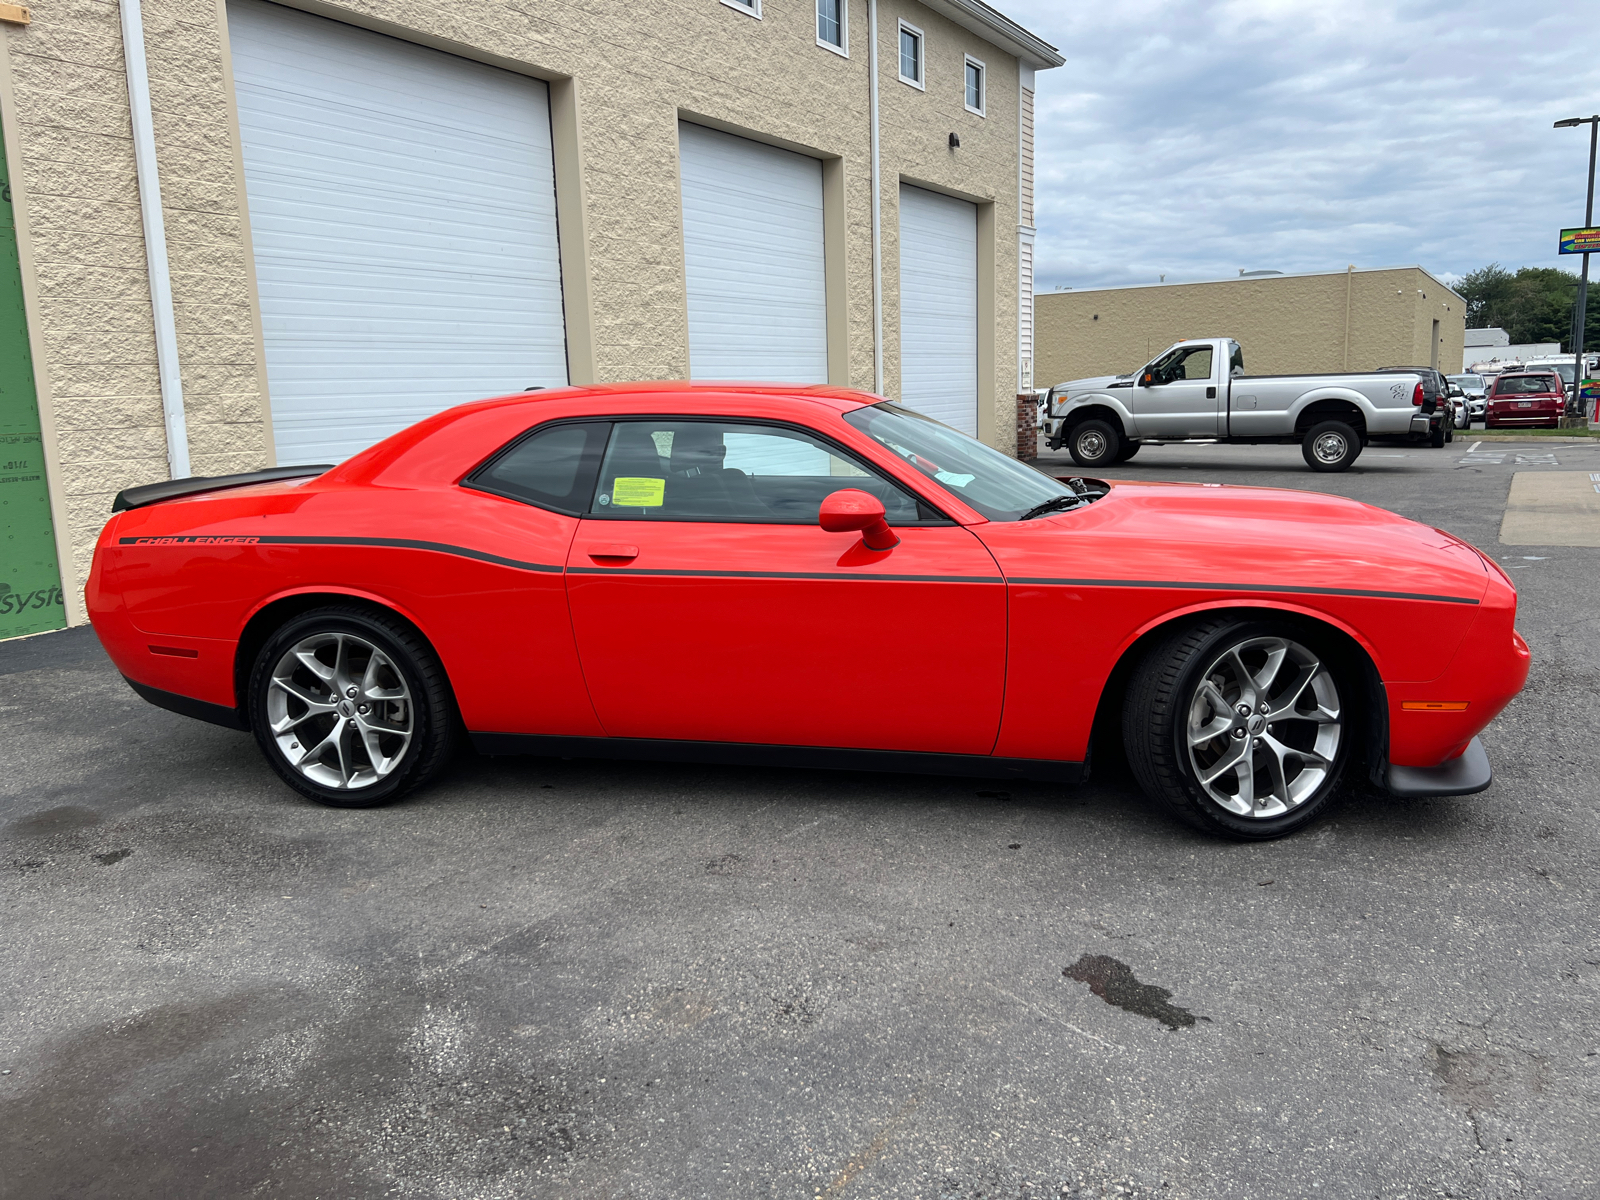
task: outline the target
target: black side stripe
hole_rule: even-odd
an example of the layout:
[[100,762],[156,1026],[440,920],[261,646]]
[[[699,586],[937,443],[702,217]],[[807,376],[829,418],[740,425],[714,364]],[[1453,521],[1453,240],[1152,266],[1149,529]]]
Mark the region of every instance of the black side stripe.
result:
[[1050,578],[1011,578],[1007,583],[1021,585],[1142,588],[1305,594],[1428,601],[1475,605],[1481,602],[1477,599],[1454,596],[1357,589],[1308,586],[1175,581]]
[[998,576],[910,575],[878,573],[743,571],[680,569],[619,568],[574,566],[567,569],[569,574],[594,575],[615,575],[755,579],[827,580],[1000,584],[1006,581]]
[[[677,577],[961,583],[1160,589],[1324,595],[1426,601],[1478,605],[1479,599],[1455,596],[1315,586],[1085,578],[966,576],[828,572],[779,572],[574,566],[566,569],[567,574]],[[563,573],[563,566],[517,560],[461,546],[421,540],[367,537],[319,536],[179,535],[167,537],[121,537],[119,545],[315,545],[381,547],[426,550],[534,572]]]
[[367,537],[321,536],[186,535],[169,537],[123,537],[118,540],[120,545],[312,545],[382,547],[425,550],[536,572],[561,573],[563,566],[517,560],[469,548],[444,543],[407,539]]

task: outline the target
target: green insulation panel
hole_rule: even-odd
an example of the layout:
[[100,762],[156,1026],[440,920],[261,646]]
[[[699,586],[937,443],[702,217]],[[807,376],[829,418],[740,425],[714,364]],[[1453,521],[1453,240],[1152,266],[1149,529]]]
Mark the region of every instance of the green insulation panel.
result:
[[41,431],[25,313],[12,196],[3,146],[0,142],[0,639],[62,628],[66,620],[47,486]]

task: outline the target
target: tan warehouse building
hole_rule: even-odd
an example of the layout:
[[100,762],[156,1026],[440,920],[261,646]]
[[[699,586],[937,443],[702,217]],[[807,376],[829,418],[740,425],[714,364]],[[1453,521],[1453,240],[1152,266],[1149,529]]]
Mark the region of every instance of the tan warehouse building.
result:
[[[614,0],[293,0],[41,0],[0,6],[0,106],[16,253],[0,291],[21,301],[0,334],[0,357],[33,365],[0,383],[0,437],[12,437],[0,574],[0,637],[81,619],[80,593],[95,539],[116,490],[178,474],[221,474],[281,463],[337,461],[430,412],[468,399],[536,386],[682,377],[776,379],[878,388],[1001,447],[1014,447],[1015,392],[1030,381],[1033,72],[1062,63],[1054,49],[979,0],[673,0],[643,7]],[[64,600],[9,613],[42,593],[57,570]]]
[[1465,327],[1465,302],[1452,289],[1418,266],[1324,273],[1256,275],[1210,282],[1087,289],[1040,294],[1036,301],[1036,378],[1041,387],[1080,378],[1132,372],[1174,342],[1185,338],[1232,336],[1243,345],[1248,373],[1256,375],[1369,369],[1397,365],[1432,366],[1450,374],[1461,372]]

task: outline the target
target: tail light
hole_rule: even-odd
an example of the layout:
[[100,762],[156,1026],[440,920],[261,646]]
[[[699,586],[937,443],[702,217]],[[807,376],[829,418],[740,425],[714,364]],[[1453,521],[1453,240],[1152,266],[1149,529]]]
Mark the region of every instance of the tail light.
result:
[[1424,388],[1422,382],[1420,381],[1415,385],[1412,397],[1412,404],[1415,406],[1420,406],[1424,404]]

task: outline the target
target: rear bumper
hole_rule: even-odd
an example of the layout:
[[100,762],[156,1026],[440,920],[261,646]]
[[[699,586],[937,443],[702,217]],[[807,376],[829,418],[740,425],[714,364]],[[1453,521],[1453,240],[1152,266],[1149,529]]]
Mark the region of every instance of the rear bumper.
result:
[[1389,764],[1385,781],[1388,792],[1399,797],[1454,796],[1473,794],[1485,790],[1493,780],[1492,769],[1480,738],[1474,736],[1461,755],[1437,767],[1427,768]]

